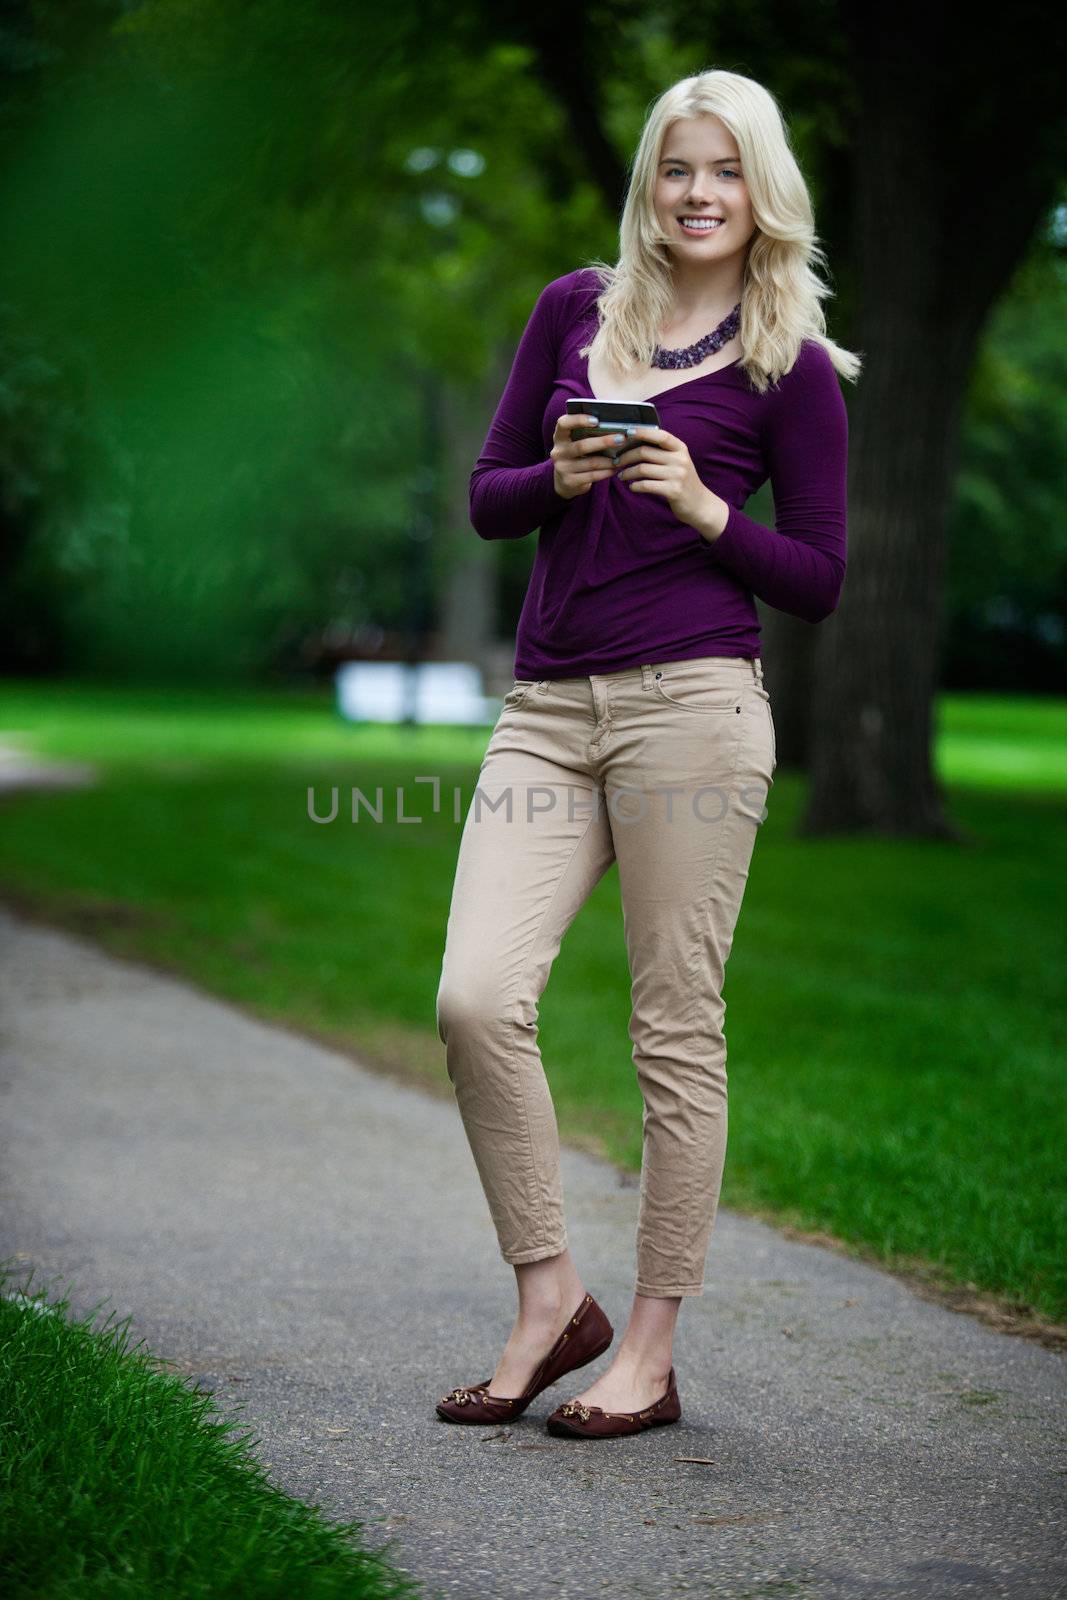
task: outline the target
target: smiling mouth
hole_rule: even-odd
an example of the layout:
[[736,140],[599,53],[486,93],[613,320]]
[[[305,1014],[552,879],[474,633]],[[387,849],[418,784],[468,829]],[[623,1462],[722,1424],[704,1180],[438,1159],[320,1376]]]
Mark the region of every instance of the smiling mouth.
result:
[[716,232],[725,225],[725,220],[720,218],[710,218],[705,220],[685,217],[679,217],[679,224],[687,234],[694,235]]

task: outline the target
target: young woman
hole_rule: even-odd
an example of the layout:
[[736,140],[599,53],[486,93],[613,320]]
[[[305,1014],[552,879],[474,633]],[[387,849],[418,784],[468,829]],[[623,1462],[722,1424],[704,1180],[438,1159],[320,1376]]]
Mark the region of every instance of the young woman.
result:
[[[517,1417],[540,1391],[606,1350],[614,1329],[586,1287],[567,1244],[555,1113],[537,1044],[538,1005],[564,934],[596,883],[617,861],[632,985],[631,1052],[644,1102],[635,1294],[627,1328],[607,1369],[547,1419],[551,1432],[588,1438],[635,1432],[681,1417],[671,1344],[681,1298],[703,1293],[705,1259],[717,1209],[728,1133],[723,977],[777,754],[754,598],[816,624],[836,609],[845,572],[847,415],[837,373],[856,378],[861,360],[826,337],[811,202],[775,99],[754,80],[711,70],[675,83],[653,106],[639,143],[621,223],[619,264],[578,269],[550,282],[538,297],[471,481],[471,523],[483,539],[541,537],[517,633],[516,678],[492,735],[462,834],[437,1000],[438,1034],[504,1260],[516,1268],[518,1316],[491,1378],[452,1390],[436,1407],[446,1421],[492,1424]],[[626,437],[576,437],[602,399],[653,400],[660,423]],[[769,475],[777,527],[758,524],[740,508]],[[590,401],[582,416],[565,413],[571,397]]]

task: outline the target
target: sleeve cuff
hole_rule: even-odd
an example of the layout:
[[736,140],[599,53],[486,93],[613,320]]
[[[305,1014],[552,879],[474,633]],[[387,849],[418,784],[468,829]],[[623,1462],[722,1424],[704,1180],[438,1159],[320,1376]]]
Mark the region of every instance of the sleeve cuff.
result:
[[481,537],[488,539],[520,539],[568,506],[569,501],[556,492],[554,484],[554,461],[548,458],[525,467],[496,468],[480,475],[472,485],[470,500],[470,521]]
[[526,487],[529,497],[526,501],[532,513],[532,527],[538,528],[551,517],[555,516],[570,504],[570,500],[558,494],[555,488],[554,473],[554,463],[550,457],[529,470]]
[[765,533],[771,531],[753,521],[732,505],[728,505],[728,513],[725,527],[715,540],[709,540],[702,538],[702,542],[709,551],[724,562],[728,567],[745,549],[745,535],[749,528],[757,526]]
[[545,497],[545,502],[549,515],[555,514],[570,503],[566,497],[559,495],[555,488],[554,475],[554,463],[549,456],[541,465],[541,472]]

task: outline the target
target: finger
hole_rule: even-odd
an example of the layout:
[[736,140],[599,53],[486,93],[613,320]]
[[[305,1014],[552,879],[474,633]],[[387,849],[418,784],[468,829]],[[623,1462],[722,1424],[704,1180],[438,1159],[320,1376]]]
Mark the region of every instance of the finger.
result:
[[[592,440],[561,444],[554,447],[552,454],[552,459],[564,465],[564,468],[572,473],[588,469],[614,467],[614,457],[604,450],[603,441]],[[590,448],[582,448],[588,444]]]
[[582,481],[593,473],[614,475],[616,470],[613,462],[608,458],[600,456],[593,456],[571,463],[567,474],[572,481]]
[[614,451],[622,440],[622,436],[615,434],[600,434],[574,442],[575,453],[588,454],[593,454],[599,451],[613,456]]
[[557,420],[557,426],[568,430],[578,427],[596,426],[600,420],[594,415],[562,413]]
[[669,459],[667,455],[660,447],[650,443],[629,443],[619,452],[617,459],[627,465],[633,465],[638,463],[658,460],[665,461]]
[[577,493],[591,488],[594,483],[614,476],[613,470],[599,470],[589,473],[574,474],[568,481],[568,487]]
[[669,450],[677,447],[682,442],[673,435],[663,428],[648,424],[636,425],[633,431],[636,440],[658,448]]
[[620,451],[617,459],[624,460],[629,464],[633,464],[638,461],[651,461],[668,459],[670,454],[666,447],[650,442],[642,444],[628,444],[624,449]]

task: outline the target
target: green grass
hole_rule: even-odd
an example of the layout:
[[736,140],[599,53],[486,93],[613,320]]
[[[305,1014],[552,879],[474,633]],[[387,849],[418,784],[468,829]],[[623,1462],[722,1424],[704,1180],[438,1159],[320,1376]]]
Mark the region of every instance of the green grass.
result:
[[940,736],[937,748],[939,775],[950,784],[1014,790],[1042,790],[1063,796],[1067,791],[1067,702],[1059,698],[1028,698],[985,694],[945,696],[940,705]]
[[272,1484],[252,1452],[252,1438],[216,1410],[209,1395],[162,1371],[144,1345],[130,1346],[128,1324],[69,1318],[67,1298],[39,1297],[11,1287],[12,1267],[0,1266],[0,1579],[6,1600],[160,1600],[200,1600],[207,1596],[236,1596],[249,1600],[403,1600],[423,1592],[388,1565],[383,1552],[361,1549],[362,1522],[329,1522],[319,1509],[288,1497]]
[[[756,850],[725,987],[732,1107],[722,1204],[837,1237],[887,1265],[924,1264],[936,1282],[974,1285],[1062,1322],[1067,1311],[1064,1184],[1063,963],[1061,888],[1067,844],[1067,702],[949,695],[940,703],[937,767],[970,843],[795,838],[804,780],[780,769]],[[7,801],[0,839],[0,887],[63,925],[90,932],[110,949],[152,959],[268,1017],[308,1029],[450,1092],[433,1012],[460,827],[451,809],[453,784],[468,804],[490,729],[351,727],[337,719],[329,692],[165,696],[85,686],[16,684],[0,695],[0,731],[21,729],[28,749],[100,762],[104,782],[94,790],[27,794]],[[612,1160],[639,1169],[641,1109],[626,1030],[631,1003],[616,872],[599,884],[568,934],[541,1006],[541,1044],[565,1139],[597,1141]],[[352,786],[385,791],[385,821],[350,822],[346,799]],[[331,784],[341,789],[340,820],[318,827],[306,817],[307,785],[325,805]],[[443,808],[433,815],[430,789],[414,778],[441,775]],[[403,787],[405,815],[423,815],[420,825],[397,822],[395,787]]]

